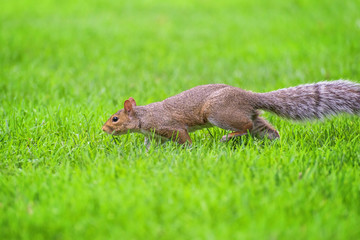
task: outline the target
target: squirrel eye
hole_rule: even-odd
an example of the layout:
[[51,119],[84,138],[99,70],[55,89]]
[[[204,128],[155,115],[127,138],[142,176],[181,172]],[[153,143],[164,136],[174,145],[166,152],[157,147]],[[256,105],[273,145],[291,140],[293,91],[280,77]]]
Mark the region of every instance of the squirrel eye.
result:
[[118,120],[118,116],[117,118],[116,116],[112,118],[113,123],[114,122],[117,122]]

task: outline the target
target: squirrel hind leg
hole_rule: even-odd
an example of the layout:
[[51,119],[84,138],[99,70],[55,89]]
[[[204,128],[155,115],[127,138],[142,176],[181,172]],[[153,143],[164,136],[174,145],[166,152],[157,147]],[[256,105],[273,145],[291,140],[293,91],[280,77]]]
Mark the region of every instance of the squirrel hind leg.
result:
[[232,139],[235,138],[243,136],[247,134],[247,130],[246,132],[235,131],[237,132],[234,132],[227,134],[223,136],[222,137],[220,140],[220,142],[227,142]]
[[222,142],[226,142],[233,138],[239,137],[245,135],[250,131],[252,130],[253,126],[253,120],[248,117],[247,115],[242,112],[235,112],[231,109],[224,109],[221,111],[215,111],[213,112],[209,115],[208,120],[211,124],[226,130],[230,130],[234,132],[231,133],[223,136],[220,141]]
[[251,121],[246,122],[242,122],[241,125],[236,126],[236,127],[233,125],[232,129],[227,129],[235,131],[233,132],[223,136],[220,141],[222,142],[226,142],[234,138],[240,137],[245,135],[249,133],[251,135],[257,138],[267,138],[271,140],[273,140],[279,138],[280,136],[278,132],[268,121],[261,117],[257,117]]
[[265,137],[271,140],[273,140],[280,137],[279,133],[278,132],[268,121],[261,117],[258,117],[253,120],[253,127],[250,132],[250,134],[258,138],[265,138]]

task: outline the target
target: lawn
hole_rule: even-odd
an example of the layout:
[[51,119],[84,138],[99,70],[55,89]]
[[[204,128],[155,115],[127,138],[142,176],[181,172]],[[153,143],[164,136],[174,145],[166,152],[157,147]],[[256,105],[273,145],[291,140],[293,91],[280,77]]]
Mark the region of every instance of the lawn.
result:
[[152,144],[148,152],[143,144],[144,136],[136,134],[113,137],[102,132],[101,127],[111,114],[122,108],[124,100],[132,96],[140,106],[161,100],[200,84],[223,83],[254,91],[263,92],[291,86],[325,80],[349,79],[360,83],[360,0],[293,0],[289,1],[233,0],[212,1],[186,0],[163,1],[157,0],[121,1],[111,0],[65,1],[41,0],[1,1],[0,14],[0,239],[360,239],[360,117],[343,115],[326,120],[300,123],[284,119],[269,113],[263,113],[279,131],[281,138],[273,142],[246,137],[226,143],[218,142],[225,132],[218,128],[190,133],[193,143],[192,148],[183,148],[172,142],[161,145]]

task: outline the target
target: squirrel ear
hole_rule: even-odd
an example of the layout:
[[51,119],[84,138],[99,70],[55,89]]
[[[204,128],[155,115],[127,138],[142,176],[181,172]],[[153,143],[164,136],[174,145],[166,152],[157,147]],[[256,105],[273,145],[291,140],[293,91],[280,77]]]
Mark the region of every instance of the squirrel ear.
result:
[[135,102],[134,98],[130,97],[129,100],[132,106],[135,107],[136,106],[136,102]]
[[133,107],[133,106],[129,100],[126,100],[124,103],[124,108],[127,113],[131,112]]

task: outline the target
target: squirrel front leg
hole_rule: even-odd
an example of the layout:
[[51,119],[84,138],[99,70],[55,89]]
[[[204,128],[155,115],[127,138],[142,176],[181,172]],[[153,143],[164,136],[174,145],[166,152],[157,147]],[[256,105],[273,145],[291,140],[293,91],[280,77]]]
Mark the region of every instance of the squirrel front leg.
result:
[[[148,152],[152,143],[153,143],[157,145],[160,143],[161,144],[163,144],[169,140],[170,139],[161,136],[155,133],[153,134],[155,135],[149,135],[145,136],[144,140],[144,144],[146,148],[146,149]],[[153,141],[154,140],[156,141]]]
[[162,129],[160,130],[156,130],[155,133],[170,140],[178,142],[180,144],[187,144],[191,145],[192,143],[192,141],[186,129],[174,130]]
[[177,132],[177,135],[174,140],[175,140],[179,143],[182,144],[187,144],[192,145],[192,141],[187,131],[188,130],[181,130]]

